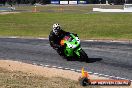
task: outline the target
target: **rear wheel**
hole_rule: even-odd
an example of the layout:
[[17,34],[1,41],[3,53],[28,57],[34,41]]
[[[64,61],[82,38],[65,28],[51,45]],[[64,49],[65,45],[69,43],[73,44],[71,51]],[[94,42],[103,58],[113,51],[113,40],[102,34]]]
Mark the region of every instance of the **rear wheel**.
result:
[[83,61],[88,61],[88,57],[86,53],[85,53],[83,49],[81,49],[80,52],[80,59],[85,60]]

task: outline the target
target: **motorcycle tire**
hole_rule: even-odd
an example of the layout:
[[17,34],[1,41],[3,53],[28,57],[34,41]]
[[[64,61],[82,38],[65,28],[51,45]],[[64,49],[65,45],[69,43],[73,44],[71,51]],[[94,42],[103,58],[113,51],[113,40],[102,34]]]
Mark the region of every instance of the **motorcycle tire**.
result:
[[88,61],[88,57],[86,53],[85,53],[83,49],[81,49],[80,52],[80,59],[81,59],[87,62]]

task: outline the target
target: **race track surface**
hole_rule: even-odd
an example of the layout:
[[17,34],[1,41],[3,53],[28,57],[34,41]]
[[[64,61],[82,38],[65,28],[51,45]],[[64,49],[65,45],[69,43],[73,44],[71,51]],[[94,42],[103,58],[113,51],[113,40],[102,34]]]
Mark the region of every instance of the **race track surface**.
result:
[[57,54],[56,51],[51,48],[49,44],[48,40],[44,39],[45,40],[39,39],[31,39],[13,38],[0,38],[0,58],[2,59],[15,60],[24,62],[29,63],[33,63],[46,65],[59,66],[66,68],[76,69],[81,70],[82,67],[84,67],[86,71],[88,71],[96,73],[105,74],[111,76],[126,78],[131,80],[132,78],[132,43],[127,43],[109,42],[98,42],[82,41],[81,45],[84,50],[87,54],[89,56],[90,60],[87,64],[87,62],[83,62],[76,60],[68,61]]

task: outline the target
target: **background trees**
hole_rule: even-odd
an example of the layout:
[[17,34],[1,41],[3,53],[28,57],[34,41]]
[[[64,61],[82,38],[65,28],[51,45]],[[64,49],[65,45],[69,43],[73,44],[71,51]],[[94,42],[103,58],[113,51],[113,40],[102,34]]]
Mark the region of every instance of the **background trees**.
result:
[[[44,4],[50,4],[50,1],[52,0],[0,0],[0,4],[6,5],[4,4],[8,3],[9,5],[18,4],[33,4],[37,3]],[[120,4],[124,4],[125,2],[128,3],[132,3],[132,0],[107,0],[109,3]],[[86,0],[89,4],[100,4],[98,3],[105,4],[106,2],[106,0]]]

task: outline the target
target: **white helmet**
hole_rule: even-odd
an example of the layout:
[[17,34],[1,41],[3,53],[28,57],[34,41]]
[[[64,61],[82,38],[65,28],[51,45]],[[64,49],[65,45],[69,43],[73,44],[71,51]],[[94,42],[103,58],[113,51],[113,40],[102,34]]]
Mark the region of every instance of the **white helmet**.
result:
[[59,24],[57,23],[58,24],[53,24],[53,32],[56,34],[54,35],[58,35],[61,29]]

